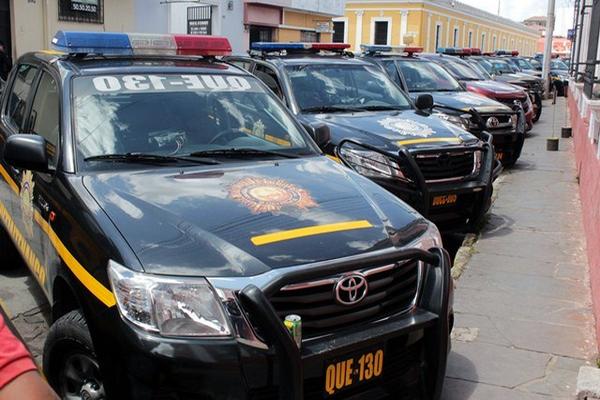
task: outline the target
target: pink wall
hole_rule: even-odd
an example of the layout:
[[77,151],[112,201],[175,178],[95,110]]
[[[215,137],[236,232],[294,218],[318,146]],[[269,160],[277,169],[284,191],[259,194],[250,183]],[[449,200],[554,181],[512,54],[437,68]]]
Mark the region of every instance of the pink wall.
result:
[[598,348],[600,348],[600,304],[600,177],[600,160],[596,157],[597,145],[591,143],[588,136],[589,114],[582,119],[573,95],[568,98],[576,160],[580,183],[579,187],[583,213],[583,221],[587,245],[587,251],[591,285],[594,314],[596,319],[596,335],[598,342]]
[[267,6],[259,4],[245,4],[245,24],[250,24],[266,26],[277,26],[282,23],[281,16],[281,8],[277,7]]

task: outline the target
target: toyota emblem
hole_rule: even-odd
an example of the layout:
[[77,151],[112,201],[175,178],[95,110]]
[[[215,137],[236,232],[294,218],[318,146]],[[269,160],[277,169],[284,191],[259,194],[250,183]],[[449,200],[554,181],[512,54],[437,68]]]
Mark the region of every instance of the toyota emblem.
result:
[[365,277],[359,274],[352,274],[341,277],[337,282],[334,289],[336,301],[340,304],[349,306],[357,304],[364,299],[368,291],[368,283]]
[[497,117],[491,117],[487,120],[486,124],[488,128],[494,128],[498,127],[500,123]]

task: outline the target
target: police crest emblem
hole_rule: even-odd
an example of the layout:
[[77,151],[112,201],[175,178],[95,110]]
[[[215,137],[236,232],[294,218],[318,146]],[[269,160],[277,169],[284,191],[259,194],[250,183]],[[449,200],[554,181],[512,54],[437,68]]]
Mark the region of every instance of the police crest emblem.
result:
[[241,203],[245,206],[250,209],[252,213],[279,212],[285,207],[292,207],[300,209],[307,209],[318,205],[312,198],[309,192],[293,184],[282,179],[277,179],[258,177],[245,177],[232,184],[228,189],[229,197]]

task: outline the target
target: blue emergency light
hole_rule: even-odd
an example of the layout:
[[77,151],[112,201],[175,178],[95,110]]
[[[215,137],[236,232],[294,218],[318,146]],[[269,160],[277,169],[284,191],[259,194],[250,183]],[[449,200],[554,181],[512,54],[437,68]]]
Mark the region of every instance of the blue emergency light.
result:
[[90,32],[58,31],[52,41],[53,49],[70,54],[126,55],[185,55],[208,56],[224,56],[231,53],[231,46],[227,38],[218,36],[165,34],[126,33],[110,32]]
[[366,45],[362,44],[360,47],[362,52],[365,53],[373,54],[378,53],[389,53],[393,51],[393,49],[391,46],[383,45]]

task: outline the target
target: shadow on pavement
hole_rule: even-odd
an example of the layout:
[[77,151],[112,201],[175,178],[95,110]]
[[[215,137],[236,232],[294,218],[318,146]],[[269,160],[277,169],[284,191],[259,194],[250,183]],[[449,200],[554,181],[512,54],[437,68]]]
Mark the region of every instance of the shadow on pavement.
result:
[[[446,378],[441,400],[464,400],[469,398],[476,387],[470,382],[476,382],[479,377],[475,365],[467,358],[453,351],[449,354],[447,371],[451,371]],[[461,377],[468,377],[466,381]]]

